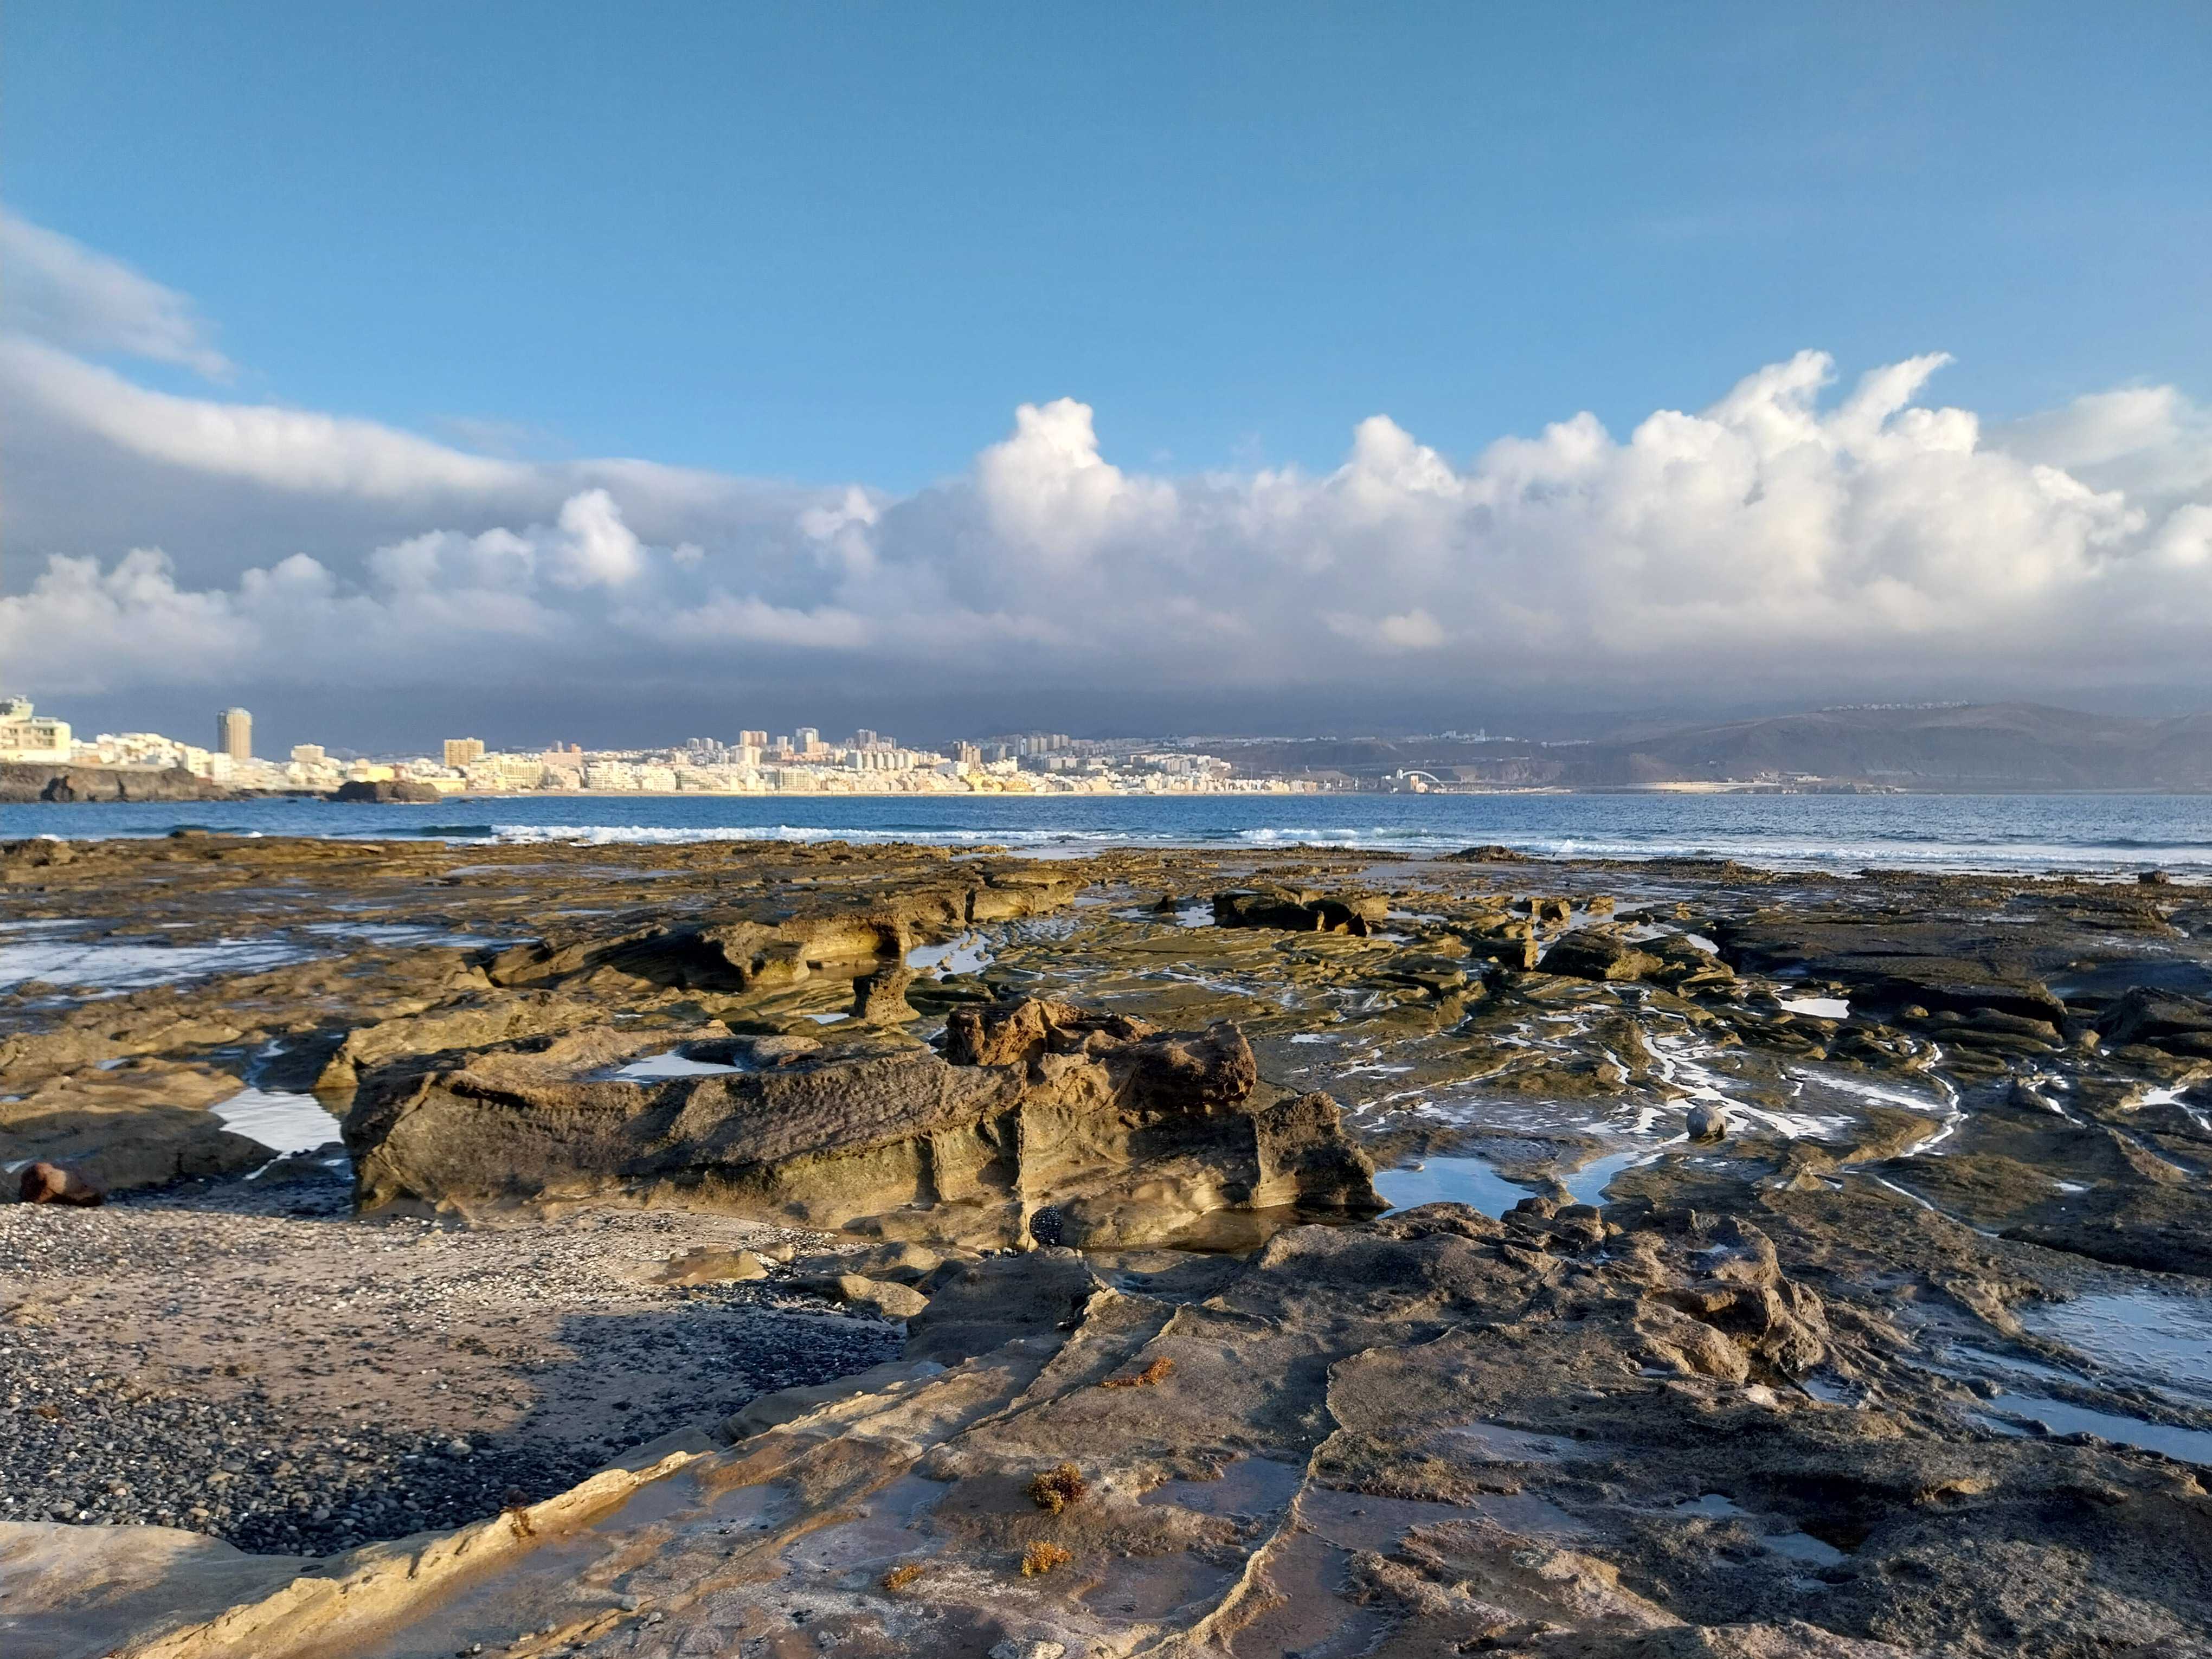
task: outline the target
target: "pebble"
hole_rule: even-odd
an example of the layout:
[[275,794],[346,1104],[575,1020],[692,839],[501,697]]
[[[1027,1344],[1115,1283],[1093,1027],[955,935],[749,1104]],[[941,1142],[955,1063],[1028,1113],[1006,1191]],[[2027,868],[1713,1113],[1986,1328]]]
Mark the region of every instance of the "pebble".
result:
[[[838,1312],[768,1280],[696,1288],[653,1285],[645,1270],[695,1239],[668,1217],[628,1212],[584,1224],[532,1224],[479,1230],[352,1219],[343,1180],[274,1193],[236,1179],[123,1197],[97,1211],[0,1205],[0,1520],[163,1525],[210,1534],[250,1552],[317,1557],[379,1540],[458,1527],[568,1489],[630,1448],[695,1423],[717,1421],[764,1391],[823,1382],[896,1356],[898,1328]],[[627,1404],[603,1437],[555,1433],[545,1420],[564,1405],[549,1389],[592,1386]],[[452,1368],[435,1377],[374,1365],[399,1341],[435,1341]],[[532,1351],[505,1364],[495,1357],[534,1321],[557,1331],[565,1360],[549,1368]],[[204,1365],[180,1364],[177,1330],[203,1325],[216,1338]],[[332,1337],[295,1389],[289,1381],[303,1329]],[[480,1395],[502,1389],[532,1401],[483,1426]],[[327,1279],[306,1309],[296,1286],[302,1262]]]

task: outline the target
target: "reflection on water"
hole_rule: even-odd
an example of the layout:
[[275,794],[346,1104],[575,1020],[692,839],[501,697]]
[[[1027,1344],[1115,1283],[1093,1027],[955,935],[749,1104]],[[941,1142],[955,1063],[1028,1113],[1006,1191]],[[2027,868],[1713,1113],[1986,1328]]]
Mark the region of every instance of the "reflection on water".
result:
[[340,1139],[340,1121],[314,1095],[247,1088],[210,1107],[226,1127],[279,1153],[307,1152]]
[[672,1049],[661,1054],[638,1058],[609,1073],[611,1079],[647,1081],[677,1078],[738,1073],[749,1068],[736,1064],[690,1059],[679,1051]]
[[2200,1465],[2212,1465],[2212,1431],[2155,1423],[2140,1418],[2100,1411],[2063,1401],[1999,1390],[1990,1401],[1996,1416],[1979,1418],[1984,1425],[2002,1432],[2019,1432],[2005,1421],[2035,1423],[2055,1434],[2087,1433],[2108,1441],[2158,1453],[2181,1461]]
[[1504,1179],[1487,1160],[1474,1156],[1432,1157],[1422,1164],[1378,1172],[1374,1180],[1375,1188],[1395,1212],[1434,1202],[1463,1203],[1494,1218],[1503,1214],[1534,1192]]
[[939,978],[953,975],[979,974],[994,958],[981,934],[972,933],[951,940],[916,946],[908,951],[903,961],[908,969]]
[[1632,1150],[1601,1157],[1571,1174],[1560,1176],[1560,1183],[1577,1202],[1597,1206],[1604,1202],[1604,1195],[1615,1177],[1626,1170],[1655,1161],[1657,1153]]
[[1784,997],[1778,999],[1780,1007],[1793,1013],[1838,1021],[1848,1018],[1850,1006],[1848,999],[1814,997]]
[[307,951],[283,941],[221,939],[201,945],[173,945],[164,943],[98,941],[47,937],[0,945],[0,988],[30,981],[120,991],[209,975],[258,971],[305,959]]
[[[1758,1541],[1769,1552],[1814,1566],[1838,1566],[1847,1559],[1845,1553],[1820,1540],[1793,1528],[1776,1532],[1761,1534]],[[1674,1512],[1679,1516],[1742,1520],[1751,1523],[1757,1519],[1723,1493],[1711,1492],[1676,1505]]]
[[2037,1334],[2066,1344],[2104,1370],[2147,1382],[2162,1392],[2212,1403],[2212,1307],[2201,1301],[2151,1291],[2087,1295],[2069,1302],[2033,1304],[2018,1310],[2022,1325]]

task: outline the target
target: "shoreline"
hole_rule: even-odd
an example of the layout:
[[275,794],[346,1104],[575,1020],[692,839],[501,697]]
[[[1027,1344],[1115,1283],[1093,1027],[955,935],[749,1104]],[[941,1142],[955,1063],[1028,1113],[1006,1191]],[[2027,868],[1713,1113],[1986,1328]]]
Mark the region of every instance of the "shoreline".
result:
[[953,856],[982,854],[1050,861],[1076,860],[1117,852],[1287,858],[1310,855],[1451,862],[1455,854],[1494,848],[1496,860],[1571,872],[1737,868],[1747,872],[1847,882],[1884,878],[1970,878],[2106,885],[2154,883],[2189,890],[2212,882],[2212,850],[2198,843],[2120,848],[2041,846],[2027,852],[1942,842],[1856,845],[1824,860],[1796,848],[1725,843],[1559,848],[1492,824],[1454,834],[1373,831],[1335,836],[1324,826],[1254,827],[1210,836],[1077,827],[1028,829],[1006,825],[883,828],[862,824],[457,824],[360,826],[327,834],[187,822],[123,828],[105,835],[75,836],[45,830],[12,839],[0,834],[0,849],[16,848],[5,884],[20,887],[39,869],[70,861],[75,852],[37,853],[39,848],[73,849],[183,838],[252,843],[289,841],[508,850],[845,846],[866,852],[910,848]]

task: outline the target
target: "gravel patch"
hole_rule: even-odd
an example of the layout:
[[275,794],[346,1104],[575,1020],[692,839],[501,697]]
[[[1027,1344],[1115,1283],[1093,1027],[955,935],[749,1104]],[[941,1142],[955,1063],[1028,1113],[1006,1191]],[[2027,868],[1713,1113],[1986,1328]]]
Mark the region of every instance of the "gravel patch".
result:
[[653,1282],[661,1267],[689,1250],[817,1244],[817,1237],[718,1217],[619,1212],[464,1230],[428,1222],[353,1219],[343,1169],[293,1159],[265,1182],[228,1181],[130,1198],[90,1212],[0,1205],[0,1519],[169,1525],[208,1533],[252,1552],[316,1555],[426,1529],[449,1528],[567,1488],[629,1449],[686,1425],[711,1425],[762,1392],[824,1382],[896,1356],[903,1334],[898,1325],[839,1312],[767,1281],[676,1288]]

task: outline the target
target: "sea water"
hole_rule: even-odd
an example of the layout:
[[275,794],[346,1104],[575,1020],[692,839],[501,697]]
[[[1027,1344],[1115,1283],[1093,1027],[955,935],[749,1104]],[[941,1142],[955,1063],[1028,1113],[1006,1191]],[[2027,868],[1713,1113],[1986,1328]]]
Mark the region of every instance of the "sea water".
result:
[[435,837],[462,843],[573,842],[611,844],[749,839],[995,842],[1027,851],[1075,853],[1124,844],[1283,848],[1302,843],[1428,852],[1491,842],[1552,858],[1724,857],[1771,867],[1856,870],[1865,866],[2115,872],[2154,866],[2212,878],[2212,797],[2150,795],[1839,795],[1527,793],[1450,795],[915,796],[527,795],[450,799],[433,805],[347,804],[292,798],[221,803],[0,805],[0,837],[157,836],[183,825],[241,834],[380,838]]

